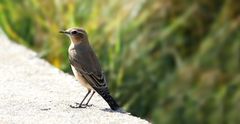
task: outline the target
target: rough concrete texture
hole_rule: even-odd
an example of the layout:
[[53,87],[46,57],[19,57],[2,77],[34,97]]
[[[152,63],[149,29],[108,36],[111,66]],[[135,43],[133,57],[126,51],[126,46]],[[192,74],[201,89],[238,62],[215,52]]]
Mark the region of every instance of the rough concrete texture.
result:
[[148,123],[147,121],[131,115],[111,111],[106,102],[98,95],[96,93],[90,103],[94,105],[88,108],[74,109],[69,107],[70,104],[74,105],[75,102],[80,102],[86,93],[88,91],[79,84],[73,76],[64,73],[38,57],[36,53],[24,47],[12,42],[6,37],[2,31],[0,31],[0,124],[10,124],[15,123],[20,124],[24,123],[35,124],[37,123],[42,124],[70,124],[91,123],[101,123],[105,124],[110,123],[118,124],[129,123],[137,124]]

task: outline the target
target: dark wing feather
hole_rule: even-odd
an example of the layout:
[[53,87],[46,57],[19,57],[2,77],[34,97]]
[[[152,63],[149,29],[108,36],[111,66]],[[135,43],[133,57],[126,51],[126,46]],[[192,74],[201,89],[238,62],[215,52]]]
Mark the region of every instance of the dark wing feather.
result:
[[69,59],[71,64],[78,72],[82,74],[82,75],[93,88],[96,91],[100,94],[109,105],[110,106],[112,110],[118,110],[120,107],[117,103],[112,97],[109,93],[107,86],[107,84],[104,73],[102,72],[101,67],[96,56],[93,51],[89,45],[86,46],[78,45],[79,46],[75,46],[71,53],[70,51]]
[[69,60],[70,62],[78,72],[82,74],[82,75],[94,89],[96,88],[100,88],[107,87],[107,84],[104,73],[102,72],[101,67],[96,56],[93,51],[91,47],[89,46],[83,46],[85,47],[80,46],[76,46],[69,55]]

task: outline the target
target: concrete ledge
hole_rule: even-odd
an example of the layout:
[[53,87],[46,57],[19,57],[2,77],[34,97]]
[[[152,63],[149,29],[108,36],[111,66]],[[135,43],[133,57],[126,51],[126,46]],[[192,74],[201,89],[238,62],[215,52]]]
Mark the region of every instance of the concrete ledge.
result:
[[121,124],[124,123],[133,123],[139,124],[148,122],[139,118],[126,114],[110,111],[108,106],[102,98],[96,94],[91,101],[94,105],[94,106],[84,109],[73,109],[68,106],[80,101],[84,96],[87,91],[77,82],[73,76],[66,74],[52,66],[44,60],[38,58],[36,53],[22,46],[16,44],[12,42],[6,37],[2,31],[0,31],[0,123],[8,124],[13,123],[41,123],[45,124],[49,123],[54,124],[83,123],[115,123]]

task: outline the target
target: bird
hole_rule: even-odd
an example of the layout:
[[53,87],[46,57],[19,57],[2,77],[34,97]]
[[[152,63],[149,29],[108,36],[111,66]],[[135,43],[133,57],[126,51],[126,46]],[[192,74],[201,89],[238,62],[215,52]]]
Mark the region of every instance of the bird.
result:
[[[69,48],[68,47],[69,60],[73,73],[76,78],[88,91],[87,93],[80,103],[79,103],[75,106],[70,105],[70,107],[75,108],[85,108],[91,106],[89,102],[95,93],[96,92],[106,101],[112,110],[117,111],[121,111],[121,109],[117,102],[114,99],[110,94],[107,82],[106,77],[103,70],[102,69],[98,59],[91,46],[88,39],[88,35],[84,28],[74,27],[66,30],[62,30],[58,32],[65,34],[69,37],[71,42]],[[85,105],[83,103],[87,97],[90,93],[91,91],[92,93]]]

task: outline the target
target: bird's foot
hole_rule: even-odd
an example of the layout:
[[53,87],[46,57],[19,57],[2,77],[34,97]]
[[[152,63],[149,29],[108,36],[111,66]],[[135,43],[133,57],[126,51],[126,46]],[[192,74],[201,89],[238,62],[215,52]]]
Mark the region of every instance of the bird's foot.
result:
[[90,104],[83,104],[88,107],[92,107],[94,105],[92,104],[88,105]]
[[86,108],[87,106],[83,104],[78,103],[74,103],[77,105],[73,106],[75,105],[70,105],[71,108]]

